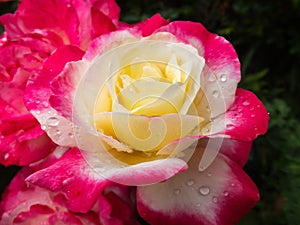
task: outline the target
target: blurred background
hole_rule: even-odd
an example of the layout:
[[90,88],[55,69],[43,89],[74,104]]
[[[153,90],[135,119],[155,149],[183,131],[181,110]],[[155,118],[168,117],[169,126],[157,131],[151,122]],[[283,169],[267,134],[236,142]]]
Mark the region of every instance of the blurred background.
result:
[[[300,100],[300,0],[266,0],[262,2],[255,0],[180,0],[176,1],[126,0],[116,0],[121,8],[121,20],[128,23],[136,23],[159,12],[163,17],[171,20],[188,20],[200,22],[210,31],[226,37],[234,46],[239,56],[242,67],[242,81],[238,86],[253,91],[264,102],[270,114],[271,119],[269,125],[269,129],[267,134],[258,138],[254,143],[252,151],[245,170],[257,185],[260,191],[261,199],[250,213],[240,221],[237,225],[298,225],[300,220]],[[3,191],[13,175],[17,172],[18,167],[6,167],[0,166],[0,191]],[[17,1],[0,3],[0,14],[14,11],[17,6]]]

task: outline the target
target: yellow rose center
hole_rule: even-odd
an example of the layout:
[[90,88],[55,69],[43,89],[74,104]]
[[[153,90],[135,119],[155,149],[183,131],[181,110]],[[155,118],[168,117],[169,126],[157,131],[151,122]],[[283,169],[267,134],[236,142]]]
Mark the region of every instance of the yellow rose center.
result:
[[[120,160],[129,164],[134,164],[138,163],[166,157],[166,155],[159,155],[158,152],[170,143],[182,138],[199,134],[200,124],[204,119],[196,115],[186,115],[200,88],[196,75],[200,77],[203,65],[203,62],[201,58],[196,60],[192,58],[195,67],[197,60],[200,69],[193,69],[187,67],[193,67],[187,59],[191,58],[187,52],[184,59],[177,57],[174,53],[169,55],[168,61],[156,60],[142,60],[138,58],[133,58],[131,62],[126,64],[109,78],[99,92],[95,106],[94,115],[94,121],[96,130],[104,135],[109,136],[123,144],[126,148],[119,149],[108,143],[108,151],[115,157]],[[157,45],[156,48],[164,46]],[[192,77],[190,73],[195,73]]]

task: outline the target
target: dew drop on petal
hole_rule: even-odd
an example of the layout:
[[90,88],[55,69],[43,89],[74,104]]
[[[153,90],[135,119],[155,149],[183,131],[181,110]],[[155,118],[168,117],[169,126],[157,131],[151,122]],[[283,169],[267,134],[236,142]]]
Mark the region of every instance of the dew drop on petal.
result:
[[219,92],[216,90],[215,89],[212,93],[212,94],[216,99],[219,95]]
[[208,81],[212,82],[216,81],[216,77],[212,74],[210,76],[209,74]]
[[218,198],[215,196],[213,196],[212,200],[215,204],[216,203],[218,202]]
[[212,173],[208,172],[207,176],[210,177],[212,176]]
[[234,129],[234,125],[232,124],[227,124],[226,127],[229,131],[230,130]]
[[9,153],[5,153],[4,155],[3,153],[3,158],[4,160],[8,160],[9,156],[10,157]]
[[46,130],[47,127],[43,124],[42,123],[41,128],[42,130]]
[[225,190],[223,194],[225,197],[229,196],[229,193],[226,191]]
[[226,82],[227,81],[227,77],[226,74],[221,74],[219,78],[221,82]]
[[174,189],[173,193],[176,195],[179,195],[181,191],[180,189]]
[[59,123],[59,122],[58,118],[54,117],[49,117],[46,122],[47,122],[47,125],[50,126],[54,127],[58,125]]
[[255,117],[255,114],[251,114],[250,117],[253,118]]
[[210,191],[209,187],[205,186],[201,186],[199,189],[199,193],[204,196],[208,195],[210,192]]
[[189,179],[191,180],[188,180],[186,184],[187,186],[191,186],[194,185],[195,181],[193,179]]
[[242,105],[245,106],[249,106],[250,105],[250,101],[249,103],[248,99],[244,99],[242,102]]

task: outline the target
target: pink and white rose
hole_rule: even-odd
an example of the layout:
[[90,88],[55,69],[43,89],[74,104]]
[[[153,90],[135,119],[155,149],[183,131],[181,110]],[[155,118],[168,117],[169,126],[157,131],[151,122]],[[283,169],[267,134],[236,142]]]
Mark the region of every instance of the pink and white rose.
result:
[[[209,32],[199,23],[177,21],[169,23],[158,14],[133,27],[117,22],[118,9],[113,1],[52,1],[53,9],[61,6],[66,23],[61,22],[62,15],[56,15],[43,21],[24,22],[32,14],[21,13],[32,6],[37,12],[35,16],[40,16],[38,9],[45,6],[40,0],[23,1],[16,14],[0,18],[6,26],[6,32],[3,37],[1,51],[7,46],[17,44],[25,47],[11,65],[3,63],[2,85],[10,90],[20,89],[19,106],[39,128],[39,133],[49,139],[41,144],[51,144],[51,150],[47,150],[34,160],[25,162],[21,165],[43,158],[58,145],[68,151],[53,162],[28,174],[26,179],[42,196],[59,193],[64,199],[64,206],[57,206],[53,198],[48,198],[47,209],[56,207],[55,215],[61,212],[83,213],[94,212],[103,224],[133,224],[138,222],[131,217],[136,216],[134,206],[135,201],[139,215],[150,224],[186,224],[224,225],[234,224],[254,206],[259,197],[257,187],[241,168],[246,164],[252,141],[258,136],[267,132],[268,114],[263,104],[252,92],[237,88],[240,77],[240,63],[232,45],[222,37]],[[102,193],[108,183],[116,187],[115,192],[117,196],[124,196],[127,207],[118,202],[108,207]],[[18,215],[13,208],[2,206],[2,218],[7,213]],[[37,39],[44,43],[33,49],[32,42]],[[27,209],[24,217],[30,217],[35,209]],[[136,197],[132,200],[132,187],[136,185]],[[26,55],[29,60],[35,59],[33,64],[23,61]],[[22,80],[22,85],[8,85],[17,83],[18,77]],[[22,128],[15,126],[12,135]],[[28,75],[15,75],[21,70]]]

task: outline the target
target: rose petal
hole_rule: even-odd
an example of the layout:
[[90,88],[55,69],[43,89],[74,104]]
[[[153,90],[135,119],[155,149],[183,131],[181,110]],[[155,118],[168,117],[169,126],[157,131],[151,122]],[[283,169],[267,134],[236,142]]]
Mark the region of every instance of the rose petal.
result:
[[15,224],[24,225],[42,223],[40,224],[50,225],[58,223],[77,225],[99,225],[100,223],[98,216],[95,212],[90,212],[86,214],[74,214],[70,212],[65,208],[64,203],[59,201],[59,195],[54,194],[45,189],[36,186],[32,186],[23,180],[35,170],[25,166],[13,179],[4,193],[0,207],[0,224]]
[[142,22],[135,25],[134,28],[141,32],[142,36],[148,36],[152,34],[155,30],[163,26],[168,24],[169,22],[169,20],[165,20],[160,14],[156,14],[150,18],[147,19]]
[[77,60],[81,58],[83,53],[81,50],[76,47],[72,46],[63,46],[59,48],[45,61],[43,70],[36,76],[32,76],[30,82],[28,82],[24,97],[26,106],[30,111],[37,119],[43,128],[55,143],[64,146],[75,146],[74,141],[72,138],[73,132],[72,124],[66,119],[61,116],[51,107],[49,103],[49,99],[52,93],[50,86],[51,80],[62,70],[65,65],[65,63],[73,60]]
[[197,149],[199,150],[189,163],[189,169],[161,183],[137,188],[137,200],[139,213],[146,221],[153,225],[158,224],[198,224],[209,225],[234,224],[246,213],[252,208],[259,197],[257,189],[255,185],[238,165],[224,155],[220,154],[206,170],[201,172],[198,169],[199,165],[199,156],[201,156],[203,149]]
[[81,153],[76,148],[70,150],[60,159],[52,165],[42,170],[36,172],[29,176],[26,180],[30,182],[49,189],[52,191],[60,191],[65,194],[65,195],[68,200],[67,204],[69,209],[76,212],[88,212],[95,203],[100,194],[107,182],[100,176],[96,173],[93,172],[93,170],[86,162],[82,157]]
[[[69,0],[53,1],[47,3],[36,0],[26,0],[21,2],[15,14],[7,14],[0,17],[0,21],[5,27],[9,40],[23,40],[25,36],[32,34],[41,33],[46,34],[50,32],[57,33],[65,44],[72,44],[80,47],[86,49],[92,39],[98,35],[110,31],[115,30],[115,26],[119,13],[119,8],[115,2],[111,0],[103,1],[94,0],[88,1]],[[49,38],[50,43],[53,38]],[[64,21],[60,19],[64,17]],[[47,16],[44,16],[46,11]]]
[[[240,64],[236,53],[232,45],[226,40],[224,38],[209,32],[199,23],[187,22],[178,21],[180,22],[173,22],[155,31],[156,32],[169,32],[182,41],[191,45],[197,49],[200,56],[204,57],[206,65],[201,76],[201,88],[204,93],[209,104],[208,106],[211,111],[211,117],[214,117],[223,113],[230,107],[234,100],[234,95],[237,84],[240,79]],[[197,107],[206,109],[207,105],[207,102],[199,102],[201,103]]]

